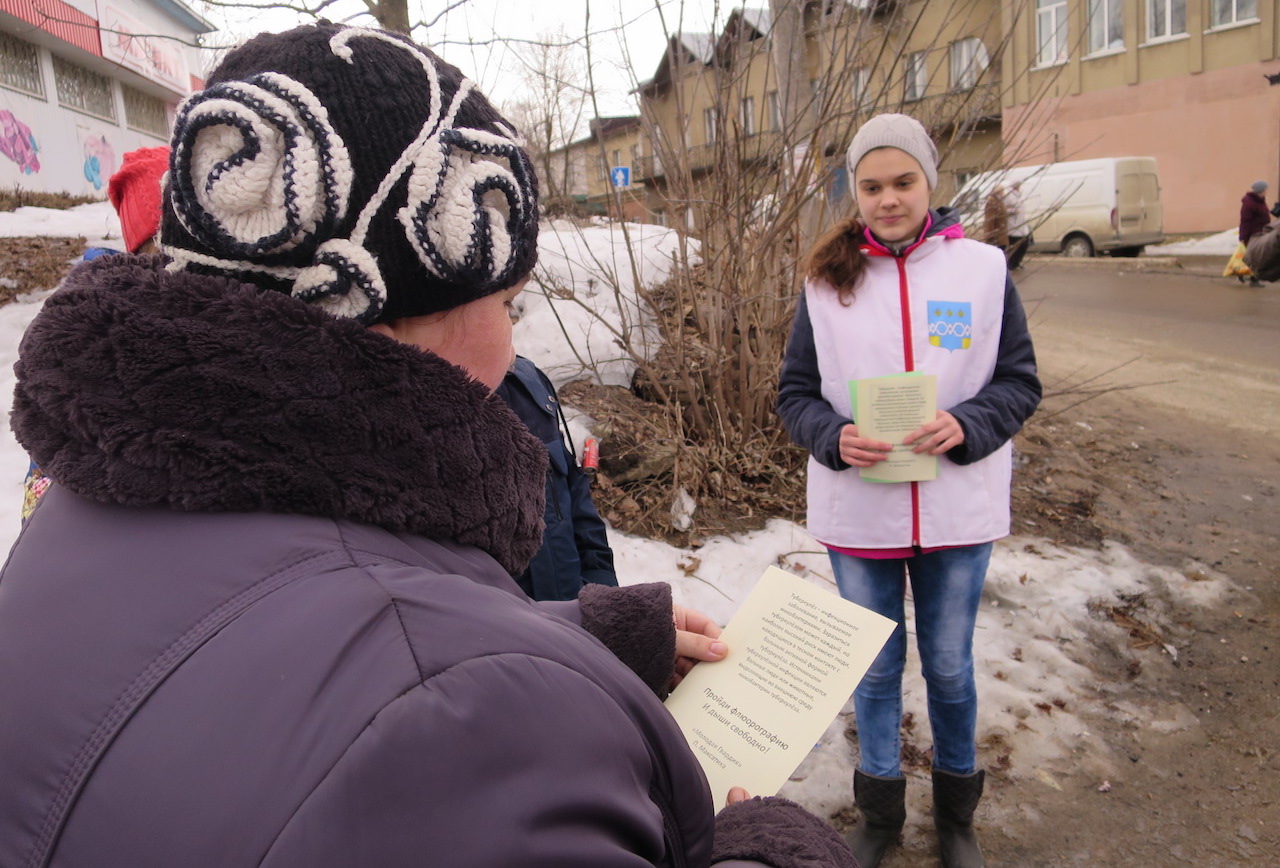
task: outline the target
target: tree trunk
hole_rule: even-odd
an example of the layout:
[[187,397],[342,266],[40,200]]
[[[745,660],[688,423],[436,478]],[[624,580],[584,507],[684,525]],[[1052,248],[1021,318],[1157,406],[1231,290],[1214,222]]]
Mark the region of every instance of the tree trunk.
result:
[[373,14],[379,25],[384,29],[409,35],[411,28],[408,10],[408,0],[371,0]]

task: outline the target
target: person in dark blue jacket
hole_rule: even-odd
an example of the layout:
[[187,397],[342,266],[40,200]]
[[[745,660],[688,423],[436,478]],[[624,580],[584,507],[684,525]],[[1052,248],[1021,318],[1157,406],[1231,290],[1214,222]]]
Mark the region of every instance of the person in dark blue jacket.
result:
[[542,546],[524,572],[515,579],[522,589],[534,600],[574,600],[585,583],[618,586],[612,551],[607,540],[606,527],[592,500],[589,478],[578,465],[576,456],[562,433],[563,415],[555,389],[545,374],[526,358],[518,356],[497,392],[546,448],[550,458],[546,483],[545,529]]

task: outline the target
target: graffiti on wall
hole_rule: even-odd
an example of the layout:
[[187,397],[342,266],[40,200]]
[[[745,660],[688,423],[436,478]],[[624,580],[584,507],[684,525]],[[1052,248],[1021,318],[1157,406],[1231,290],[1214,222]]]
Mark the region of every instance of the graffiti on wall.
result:
[[115,170],[116,166],[116,159],[113,147],[105,136],[89,134],[83,138],[84,170],[84,176],[93,186],[95,190],[101,190]]
[[103,56],[132,69],[181,93],[189,93],[191,85],[188,65],[182,52],[164,38],[146,34],[153,29],[110,5],[100,4],[100,31]]
[[39,147],[31,129],[8,110],[0,110],[0,152],[17,164],[24,174],[32,174],[41,171],[38,156]]

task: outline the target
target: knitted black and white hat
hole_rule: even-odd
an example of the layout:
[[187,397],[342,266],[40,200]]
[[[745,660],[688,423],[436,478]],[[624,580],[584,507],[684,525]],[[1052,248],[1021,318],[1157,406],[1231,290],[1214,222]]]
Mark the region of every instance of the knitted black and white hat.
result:
[[228,54],[208,80],[208,86],[183,103],[176,116],[161,232],[162,251],[172,259],[171,269],[224,274],[319,305],[333,314],[371,324],[446,310],[514,285],[536,264],[537,179],[517,133],[458,70],[401,35],[322,22],[278,34],[261,34]]

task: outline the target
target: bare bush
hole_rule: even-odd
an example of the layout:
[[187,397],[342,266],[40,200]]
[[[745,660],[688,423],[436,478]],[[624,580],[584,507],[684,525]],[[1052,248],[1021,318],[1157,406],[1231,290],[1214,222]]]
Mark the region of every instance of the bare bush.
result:
[[[621,332],[616,341],[637,365],[633,391],[660,411],[644,413],[644,436],[611,444],[603,458],[605,502],[628,503],[631,529],[673,534],[669,506],[682,490],[692,495],[699,508],[693,535],[722,526],[730,512],[744,518],[795,513],[803,503],[803,454],[791,446],[774,413],[777,378],[801,281],[798,265],[819,229],[853,209],[843,168],[843,153],[859,123],[876,112],[905,111],[922,120],[940,145],[943,181],[934,196],[942,204],[954,193],[962,176],[1017,161],[1018,154],[1004,154],[1000,123],[1002,94],[1023,71],[1006,69],[1002,61],[1007,41],[998,4],[981,0],[923,0],[855,5],[774,0],[771,14],[735,9],[713,36],[670,32],[666,57],[655,78],[639,86],[648,150],[636,172],[650,190],[650,208],[683,233],[672,278],[659,288],[637,284],[641,307],[661,337],[657,346]],[[625,475],[625,483],[610,489],[609,472]],[[1012,10],[1015,17],[1035,8],[1029,1]],[[661,461],[642,461],[645,450],[666,457]],[[648,467],[651,475],[637,478],[634,466]],[[552,287],[562,297],[572,297],[572,288]]]

